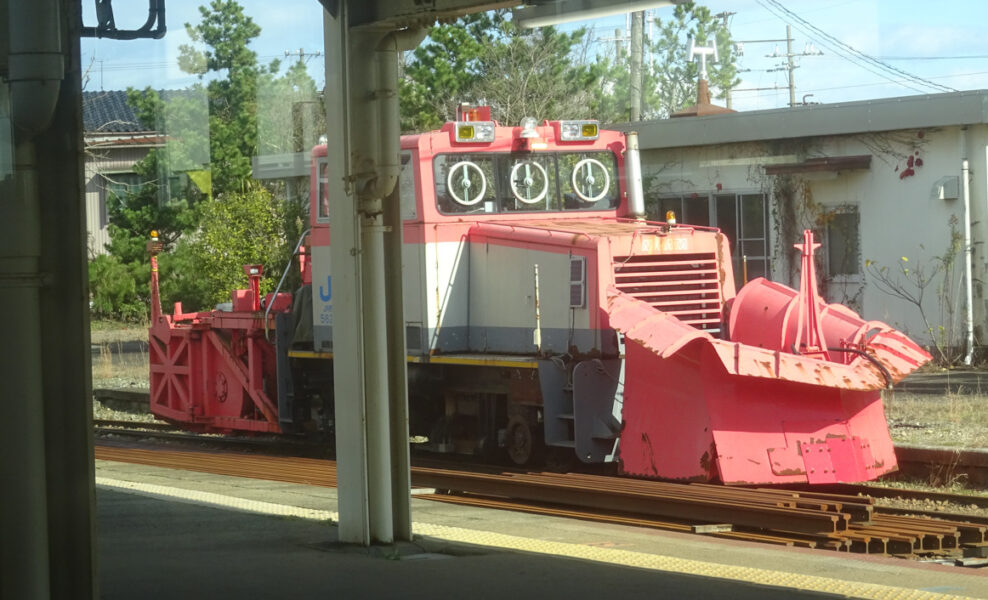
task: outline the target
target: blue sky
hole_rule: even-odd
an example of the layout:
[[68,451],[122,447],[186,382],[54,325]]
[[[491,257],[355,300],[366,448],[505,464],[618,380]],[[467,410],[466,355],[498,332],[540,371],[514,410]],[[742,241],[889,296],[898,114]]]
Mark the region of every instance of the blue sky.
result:
[[[802,53],[811,42],[823,55],[799,57],[795,77],[798,100],[829,103],[935,92],[935,88],[897,74],[879,75],[885,70],[841,57],[825,34],[909,74],[957,90],[988,89],[988,35],[983,31],[988,20],[988,1],[974,0],[938,2],[914,0],[787,0],[779,2],[808,24],[783,14],[770,0],[709,0],[703,3],[714,13],[733,12],[729,20],[734,40],[783,39],[787,21],[793,25],[794,52]],[[198,6],[207,0],[168,0],[168,33],[163,40],[122,41],[87,39],[82,42],[83,65],[90,70],[86,90],[112,90],[133,87],[179,88],[196,80],[178,70],[176,63],[179,45],[189,43],[182,24],[199,20]],[[240,0],[246,11],[263,29],[253,46],[263,61],[285,57],[285,51],[313,53],[322,50],[322,8],[316,0]],[[768,71],[785,59],[765,57],[777,48],[785,53],[785,42],[773,43],[746,43],[740,65],[745,70],[740,90],[734,93],[734,108],[742,111],[786,106],[789,98],[785,71]],[[602,52],[611,50],[615,28],[624,28],[624,17],[615,17],[560,27],[569,30],[581,25],[591,27]],[[115,3],[117,27],[134,29],[144,22],[147,12],[144,2]],[[321,58],[312,58],[309,63],[314,79],[322,86]],[[84,3],[85,24],[95,24],[91,3]],[[670,18],[672,6],[652,11],[658,18]],[[775,87],[779,89],[748,91],[741,90]]]

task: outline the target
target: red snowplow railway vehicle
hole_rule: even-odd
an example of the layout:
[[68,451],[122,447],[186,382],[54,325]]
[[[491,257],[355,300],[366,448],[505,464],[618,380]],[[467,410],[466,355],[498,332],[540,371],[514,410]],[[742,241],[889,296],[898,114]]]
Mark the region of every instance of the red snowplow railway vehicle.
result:
[[[545,451],[572,453],[584,463],[618,462],[622,473],[643,477],[736,484],[823,483],[870,480],[897,468],[880,392],[930,359],[921,348],[885,324],[864,320],[846,307],[825,303],[816,292],[812,255],[816,245],[808,233],[802,244],[803,274],[799,291],[758,278],[736,292],[728,241],[718,229],[647,221],[634,214],[641,199],[629,198],[625,175],[638,158],[624,134],[600,129],[594,121],[530,121],[521,126],[500,126],[482,109],[434,131],[402,138],[399,184],[403,219],[403,273],[408,365],[410,435],[418,448],[439,452],[509,457],[516,464],[526,464]],[[163,314],[157,302],[156,276],[150,341],[152,413],[193,430],[299,433],[333,429],[333,301],[326,147],[312,150],[311,233],[299,252],[304,284],[297,292],[259,296],[257,267],[247,267],[251,289],[233,291],[232,310]]]

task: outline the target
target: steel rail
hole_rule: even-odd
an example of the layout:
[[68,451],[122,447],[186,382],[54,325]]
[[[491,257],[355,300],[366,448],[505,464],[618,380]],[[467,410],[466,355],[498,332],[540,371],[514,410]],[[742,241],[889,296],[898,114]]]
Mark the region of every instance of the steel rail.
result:
[[[935,448],[897,444],[895,450],[901,473],[924,478],[928,477],[933,469],[947,470],[955,476],[966,476],[969,482],[982,485],[988,485],[988,451],[980,449],[944,448]],[[94,390],[94,398],[101,401],[125,403],[135,406],[142,404],[147,408],[149,401],[149,392],[145,390],[99,388]],[[825,488],[834,490],[839,494],[849,494],[862,493],[872,495],[883,495],[881,488],[870,486],[858,486],[852,487],[845,484],[836,484]],[[988,498],[977,499],[973,497],[969,503],[975,503],[984,508],[988,508]]]
[[[506,509],[681,531],[700,523],[731,523],[731,532],[712,528],[707,535],[779,544],[883,554],[957,556],[967,546],[988,545],[988,525],[962,521],[909,517],[884,513],[867,498],[810,492],[725,488],[707,485],[684,485],[581,474],[533,473],[463,473],[428,467],[413,468],[413,485],[458,490],[458,495],[430,494],[429,500]],[[97,445],[96,458],[243,477],[331,487],[335,485],[335,463],[326,459],[223,454],[204,452],[123,448]],[[869,519],[860,522],[843,510],[852,505]],[[815,508],[788,507],[809,501]]]
[[764,529],[768,528],[805,533],[836,532],[847,528],[850,517],[844,513],[836,513],[798,508],[784,508],[711,498],[703,495],[692,495],[681,489],[678,494],[656,489],[652,493],[587,486],[580,482],[540,481],[525,477],[478,475],[437,470],[412,468],[412,479],[414,484],[441,489],[450,489],[490,496],[506,496],[514,499],[563,504],[580,507],[693,520],[703,522],[729,522],[737,525]]

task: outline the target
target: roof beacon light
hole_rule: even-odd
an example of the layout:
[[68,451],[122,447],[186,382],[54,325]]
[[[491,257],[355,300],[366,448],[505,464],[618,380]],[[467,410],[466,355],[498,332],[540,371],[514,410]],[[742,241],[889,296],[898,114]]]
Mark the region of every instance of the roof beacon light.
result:
[[599,126],[597,121],[581,120],[568,120],[560,122],[560,139],[563,141],[573,141],[596,140],[599,136]]
[[539,133],[536,131],[537,121],[534,117],[524,117],[521,121],[522,130],[519,134],[521,138],[525,138],[527,139],[540,137]]
[[674,211],[670,210],[666,212],[666,221],[667,225],[671,227],[677,225],[676,219],[676,215]]
[[455,124],[455,141],[463,143],[480,143],[493,142],[495,137],[495,125],[493,121],[457,121]]

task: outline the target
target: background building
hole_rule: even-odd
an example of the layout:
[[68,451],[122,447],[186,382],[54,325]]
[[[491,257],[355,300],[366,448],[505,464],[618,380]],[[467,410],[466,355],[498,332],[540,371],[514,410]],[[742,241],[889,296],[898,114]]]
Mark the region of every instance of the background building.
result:
[[885,321],[917,338],[952,346],[963,345],[964,283],[964,201],[961,174],[963,159],[969,160],[973,259],[974,322],[977,340],[984,340],[986,307],[982,284],[986,271],[988,228],[988,91],[974,91],[643,122],[634,125],[640,136],[647,205],[651,218],[663,219],[666,210],[675,210],[681,223],[716,226],[727,233],[733,245],[737,279],[741,281],[746,256],[748,278],[765,275],[782,283],[798,284],[799,254],[793,247],[804,228],[813,228],[823,246],[818,254],[821,291],[828,300],[848,304],[867,318]]
[[83,92],[83,116],[84,126],[86,210],[89,253],[91,257],[105,252],[104,245],[109,242],[108,228],[109,216],[108,205],[112,200],[132,187],[140,187],[142,179],[134,170],[134,164],[146,158],[152,148],[163,147],[166,139],[164,135],[142,124],[127,101],[126,91],[100,91],[96,92]]

